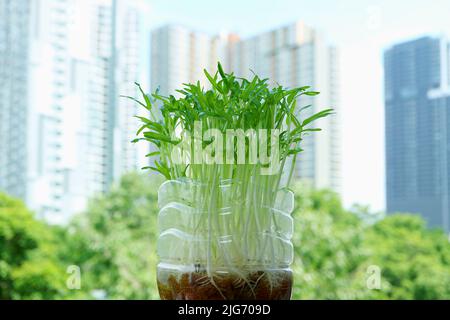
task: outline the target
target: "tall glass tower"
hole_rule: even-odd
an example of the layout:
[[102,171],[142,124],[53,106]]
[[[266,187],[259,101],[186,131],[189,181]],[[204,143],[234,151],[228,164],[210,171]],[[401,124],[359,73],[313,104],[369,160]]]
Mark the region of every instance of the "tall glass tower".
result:
[[384,56],[385,76],[385,111],[386,121],[385,125],[386,145],[386,175],[387,207],[388,212],[409,212],[421,214],[431,227],[440,227],[450,232],[450,220],[449,216],[450,162],[450,44],[444,37],[425,37],[396,45],[386,51]]

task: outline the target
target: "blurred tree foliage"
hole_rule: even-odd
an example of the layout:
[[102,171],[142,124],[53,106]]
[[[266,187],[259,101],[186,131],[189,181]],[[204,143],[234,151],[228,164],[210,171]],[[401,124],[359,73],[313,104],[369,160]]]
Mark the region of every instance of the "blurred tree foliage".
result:
[[364,243],[371,253],[369,260],[371,264],[379,265],[382,272],[382,290],[372,291],[368,298],[385,299],[450,299],[450,246],[449,239],[442,231],[426,229],[423,219],[418,216],[408,215],[394,215],[380,221],[367,230]]
[[[50,227],[36,220],[21,202],[0,195],[0,298],[82,298],[102,297],[112,299],[158,299],[156,287],[156,244],[157,190],[161,180],[155,176],[145,176],[138,174],[125,175],[106,195],[93,199],[85,213],[79,214],[67,227]],[[355,206],[349,211],[344,209],[338,196],[330,191],[298,186],[296,190],[295,233],[294,291],[293,298],[298,299],[450,299],[450,245],[448,237],[441,231],[427,229],[423,220],[418,216],[403,214],[384,216],[378,213],[373,215],[367,207]],[[64,271],[68,265],[78,265],[81,269],[81,290],[67,292],[66,285],[67,275]],[[381,272],[379,286],[370,286],[371,281],[377,277],[373,270]]]
[[110,299],[154,299],[158,298],[156,287],[156,242],[157,190],[161,181],[154,175],[150,178],[136,174],[130,174],[123,177],[119,184],[113,186],[107,195],[94,199],[90,204],[86,212],[76,217],[70,225],[61,242],[67,244],[62,253],[62,259],[68,264],[80,265],[82,273],[82,286],[84,291],[90,292],[94,291],[101,292],[104,297]]
[[[294,265],[295,278],[293,298],[308,299],[450,299],[450,245],[449,238],[442,231],[426,229],[424,220],[418,216],[407,214],[398,214],[385,217],[380,213],[370,213],[366,207],[354,206],[351,213],[344,210],[338,196],[333,192],[321,190],[314,190],[299,187],[296,191],[297,209],[294,214],[296,230],[294,239],[296,258]],[[380,272],[380,284],[379,289],[370,285],[375,270]]]
[[57,239],[52,228],[36,220],[21,201],[12,198],[0,193],[0,299],[41,299],[66,298],[73,295],[66,287],[66,273],[64,268],[57,259]]
[[337,195],[331,191],[323,190],[316,191],[305,187],[299,187],[295,189],[296,197],[296,209],[293,215],[295,222],[295,231],[293,241],[295,248],[295,259],[293,267],[294,273],[294,286],[293,299],[352,299],[358,297],[354,290],[360,280],[359,268],[366,258],[366,254],[362,246],[363,236],[363,226],[359,218],[343,209],[341,202]]

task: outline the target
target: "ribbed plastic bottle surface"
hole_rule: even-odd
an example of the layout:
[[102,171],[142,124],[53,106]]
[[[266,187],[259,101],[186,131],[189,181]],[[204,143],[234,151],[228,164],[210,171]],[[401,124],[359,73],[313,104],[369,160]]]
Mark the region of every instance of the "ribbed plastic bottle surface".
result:
[[207,299],[252,300],[285,300],[290,299],[292,288],[292,273],[289,267],[293,259],[293,247],[291,241],[293,230],[293,220],[291,216],[294,205],[294,194],[285,188],[272,193],[250,181],[244,184],[230,180],[222,181],[216,185],[201,184],[187,179],[165,181],[161,186],[158,194],[159,216],[158,220],[159,236],[157,249],[159,258],[157,277],[159,290],[161,299],[203,300]]
[[[165,181],[160,187],[158,193],[158,204],[160,209],[158,220],[159,235],[157,252],[161,263],[176,264],[180,263],[206,266],[217,269],[244,264],[249,267],[254,266],[288,267],[292,263],[293,257],[293,247],[291,241],[293,230],[293,221],[291,214],[294,208],[294,195],[290,190],[284,189],[279,190],[275,194],[268,194],[265,198],[257,194],[258,188],[248,188],[255,194],[245,194],[246,189],[240,187],[231,180],[221,181],[216,190],[211,190],[211,186],[186,179]],[[264,203],[271,203],[270,208]]]

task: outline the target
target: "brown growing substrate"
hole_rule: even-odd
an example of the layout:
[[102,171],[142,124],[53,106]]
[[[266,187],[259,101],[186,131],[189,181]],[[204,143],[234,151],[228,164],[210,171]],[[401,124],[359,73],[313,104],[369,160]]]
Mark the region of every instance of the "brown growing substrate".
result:
[[292,273],[289,271],[269,271],[256,271],[248,274],[246,280],[233,274],[219,275],[213,277],[213,282],[206,272],[193,272],[180,274],[172,273],[168,275],[167,280],[163,282],[158,279],[158,287],[160,296],[162,300],[289,300],[291,296],[292,284]]

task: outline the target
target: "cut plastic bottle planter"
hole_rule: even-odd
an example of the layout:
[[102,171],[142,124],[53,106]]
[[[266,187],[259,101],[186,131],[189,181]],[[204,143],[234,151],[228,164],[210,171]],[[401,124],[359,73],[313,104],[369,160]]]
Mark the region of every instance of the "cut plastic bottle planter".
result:
[[161,299],[200,299],[255,299],[259,300],[290,299],[292,286],[292,273],[290,267],[293,260],[293,247],[291,241],[293,233],[293,220],[291,216],[294,206],[294,194],[285,188],[269,195],[251,181],[245,186],[241,186],[240,181],[226,180],[211,184],[204,184],[186,179],[165,181],[161,186],[158,193],[159,217],[158,221],[159,235],[157,252],[159,257],[157,277]]

